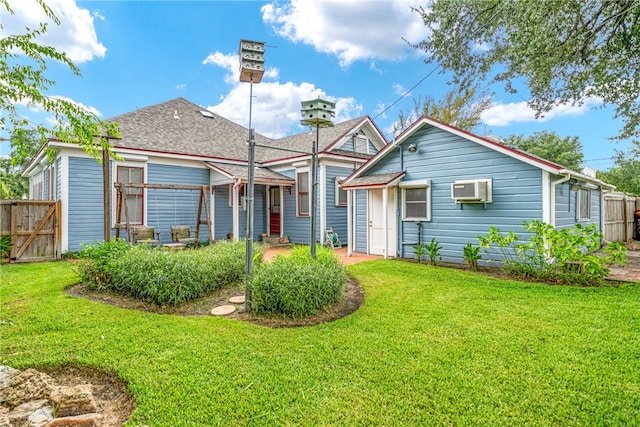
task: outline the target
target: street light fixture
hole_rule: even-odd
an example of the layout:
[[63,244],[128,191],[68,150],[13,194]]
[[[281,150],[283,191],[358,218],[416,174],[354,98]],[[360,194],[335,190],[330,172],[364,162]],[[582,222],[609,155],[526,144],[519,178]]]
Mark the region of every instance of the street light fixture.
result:
[[335,103],[318,98],[315,100],[301,102],[302,108],[301,113],[302,117],[301,124],[316,128],[316,136],[315,140],[312,144],[312,160],[311,171],[312,191],[310,217],[311,226],[310,237],[310,249],[312,258],[316,258],[316,216],[317,194],[317,175],[318,159],[319,129],[322,127],[332,127],[334,123],[330,120],[335,116]]
[[[240,66],[240,82],[250,82],[249,130],[248,147],[248,180],[246,196],[246,205],[247,209],[246,220],[246,248],[245,271],[248,280],[252,274],[253,244],[254,216],[254,177],[255,137],[255,133],[252,127],[252,115],[253,83],[260,83],[264,72],[264,49],[265,43],[242,39],[240,42],[239,48]],[[245,297],[245,307],[249,308],[251,299],[250,286],[246,286]]]

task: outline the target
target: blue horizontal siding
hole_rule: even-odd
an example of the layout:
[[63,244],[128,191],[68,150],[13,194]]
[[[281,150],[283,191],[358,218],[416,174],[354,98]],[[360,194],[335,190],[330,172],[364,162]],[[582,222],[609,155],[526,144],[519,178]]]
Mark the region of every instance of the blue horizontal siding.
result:
[[[155,231],[160,233],[160,243],[171,243],[170,227],[176,225],[189,225],[193,236],[196,229],[197,215],[200,196],[200,190],[147,189],[147,221],[146,225],[154,227]],[[196,168],[151,163],[147,164],[147,182],[154,184],[171,184],[180,185],[209,186],[209,170],[204,168]],[[203,241],[208,239],[207,227],[204,223],[199,230],[199,240]],[[202,214],[202,219],[206,221],[204,208]]]
[[333,231],[338,234],[342,244],[346,244],[347,228],[347,217],[348,215],[346,206],[336,206],[335,204],[336,190],[335,183],[337,177],[346,177],[352,173],[354,169],[350,168],[333,166],[328,166],[325,168],[326,174],[326,223],[327,227],[332,227]]
[[288,189],[285,189],[281,208],[284,213],[284,234],[288,237],[290,242],[301,244],[309,244],[310,236],[310,217],[297,217],[296,196],[296,185],[292,185],[290,194]]
[[368,213],[367,208],[368,198],[368,194],[367,190],[355,190],[355,218],[354,237],[355,245],[354,245],[356,252],[367,253],[368,251]]
[[[367,172],[368,175],[406,170],[405,181],[428,179],[431,184],[431,221],[422,223],[422,234],[419,241],[427,243],[434,237],[442,246],[441,254],[445,262],[463,263],[463,249],[467,242],[477,245],[477,236],[486,234],[493,225],[505,232],[512,231],[522,234],[523,220],[542,219],[542,170],[465,139],[436,128],[428,128],[418,132],[407,139],[401,147],[390,152]],[[451,198],[451,185],[455,180],[492,178],[492,203],[483,204],[457,203]],[[418,242],[417,224],[413,221],[404,221],[398,225],[401,256],[414,257],[412,245]],[[357,230],[365,230],[366,223],[364,217],[357,216]],[[415,143],[419,150],[415,153],[408,153],[405,148]],[[357,240],[357,251],[366,251],[366,244]],[[357,211],[363,208],[356,206]]]
[[68,251],[78,251],[83,243],[91,244],[104,239],[104,205],[102,185],[102,168],[94,159],[70,157],[69,161],[68,180],[68,225],[66,230],[68,238]]

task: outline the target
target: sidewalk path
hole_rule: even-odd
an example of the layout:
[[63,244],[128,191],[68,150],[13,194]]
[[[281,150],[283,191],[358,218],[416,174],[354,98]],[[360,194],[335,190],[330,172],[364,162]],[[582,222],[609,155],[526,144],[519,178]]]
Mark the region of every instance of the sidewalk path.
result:
[[630,251],[627,252],[627,259],[625,266],[621,267],[617,265],[611,266],[608,279],[613,280],[627,282],[640,282],[640,251]]
[[[345,265],[349,265],[365,261],[377,259],[382,259],[382,256],[369,255],[360,253],[353,253],[351,257],[347,256],[347,251],[346,247],[339,249],[335,249],[334,252],[342,262]],[[276,254],[285,253],[289,251],[289,247],[269,247],[266,251],[265,256],[265,260],[271,260]]]

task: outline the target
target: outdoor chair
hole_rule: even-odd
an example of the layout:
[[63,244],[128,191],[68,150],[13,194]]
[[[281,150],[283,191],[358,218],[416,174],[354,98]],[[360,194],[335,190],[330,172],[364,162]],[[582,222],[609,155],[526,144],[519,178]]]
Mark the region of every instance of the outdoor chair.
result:
[[132,227],[133,233],[133,243],[136,244],[142,243],[153,244],[158,244],[160,241],[160,233],[155,231],[153,227],[147,226],[136,226]]
[[171,226],[170,229],[171,234],[171,238],[174,243],[194,243],[196,238],[191,237],[191,233],[189,225],[181,225],[179,226]]

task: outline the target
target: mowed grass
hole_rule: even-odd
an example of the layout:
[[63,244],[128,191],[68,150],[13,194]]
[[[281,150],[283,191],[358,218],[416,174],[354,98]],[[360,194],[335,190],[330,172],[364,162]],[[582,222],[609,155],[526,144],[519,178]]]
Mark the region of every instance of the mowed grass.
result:
[[167,316],[122,309],[69,296],[63,290],[78,280],[69,262],[2,266],[0,293],[0,363],[19,368],[70,364],[90,365],[112,372],[128,383],[138,405],[128,425],[170,426],[263,425],[608,425],[640,425],[640,284],[586,289],[507,281],[462,271],[389,260],[379,260],[349,266],[349,272],[365,287],[366,302],[356,313],[332,323],[289,329],[271,329],[225,318]]

